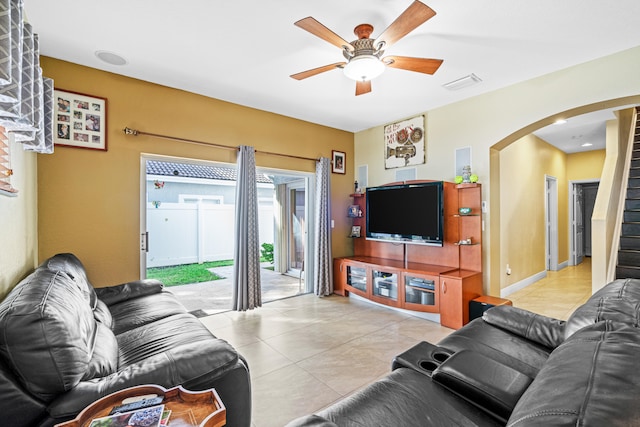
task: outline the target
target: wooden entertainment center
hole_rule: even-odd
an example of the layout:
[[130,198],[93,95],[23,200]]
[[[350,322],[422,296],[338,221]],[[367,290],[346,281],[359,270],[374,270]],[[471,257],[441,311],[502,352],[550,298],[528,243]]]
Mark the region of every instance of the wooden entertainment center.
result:
[[[334,259],[334,292],[347,297],[350,292],[375,302],[403,309],[440,314],[440,324],[457,330],[469,321],[469,301],[483,294],[482,271],[482,212],[481,185],[476,183],[456,184],[444,181],[443,193],[444,203],[444,242],[442,247],[392,242],[366,240],[366,203],[364,194],[352,194],[353,202],[363,214],[353,218],[353,224],[361,227],[361,237],[354,237],[354,256]],[[460,208],[470,208],[470,212],[461,215]]]

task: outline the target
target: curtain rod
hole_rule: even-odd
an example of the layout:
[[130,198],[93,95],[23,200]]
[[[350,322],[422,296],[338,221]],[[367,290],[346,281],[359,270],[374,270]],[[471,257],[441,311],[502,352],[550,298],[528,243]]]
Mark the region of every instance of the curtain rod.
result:
[[[239,147],[230,146],[221,144],[212,143],[182,138],[146,132],[126,127],[122,131],[127,135],[131,135],[135,136],[142,135],[188,143],[201,145],[230,150],[238,151]],[[255,153],[265,154],[270,155],[290,158],[302,160],[319,161],[319,158],[312,158],[279,153],[255,150]]]

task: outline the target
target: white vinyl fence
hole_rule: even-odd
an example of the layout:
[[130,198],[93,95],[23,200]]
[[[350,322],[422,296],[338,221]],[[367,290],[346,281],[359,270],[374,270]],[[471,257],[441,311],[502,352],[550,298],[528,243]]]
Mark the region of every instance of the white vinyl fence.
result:
[[[147,261],[147,267],[155,267],[196,263],[211,261],[232,259],[234,247],[234,205],[203,203],[167,203],[163,202],[156,209],[151,202],[147,207],[147,230],[149,234]],[[259,221],[260,243],[274,243],[274,218],[273,205],[259,204]]]

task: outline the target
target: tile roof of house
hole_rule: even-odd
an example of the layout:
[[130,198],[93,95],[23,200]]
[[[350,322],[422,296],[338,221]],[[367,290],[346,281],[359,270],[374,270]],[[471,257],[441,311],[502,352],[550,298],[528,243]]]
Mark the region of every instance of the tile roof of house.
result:
[[[148,160],[146,163],[146,173],[152,175],[175,176],[194,178],[221,180],[235,181],[237,177],[235,168],[180,163],[157,161]],[[272,183],[271,179],[261,173],[257,173],[257,183]]]

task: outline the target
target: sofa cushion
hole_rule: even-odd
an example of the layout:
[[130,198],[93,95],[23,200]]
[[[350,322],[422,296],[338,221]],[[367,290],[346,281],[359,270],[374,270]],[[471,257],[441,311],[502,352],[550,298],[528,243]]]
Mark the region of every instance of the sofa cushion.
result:
[[485,322],[482,318],[478,318],[441,340],[437,345],[451,352],[456,352],[462,350],[470,350],[482,354],[516,370],[530,377],[534,378],[545,363],[552,350],[548,347],[536,342]]
[[593,294],[586,303],[577,308],[569,318],[566,324],[564,333],[566,338],[570,337],[575,332],[584,327],[602,320],[609,320],[620,321],[626,323],[637,324],[638,314],[638,309],[640,302],[640,279],[619,279],[610,283]]
[[96,288],[95,291],[98,297],[109,306],[128,300],[133,299],[147,295],[158,293],[162,291],[164,287],[163,283],[154,279],[144,279],[125,283],[115,286],[100,288]]
[[[164,318],[117,335],[117,339],[120,350],[120,358],[119,365],[122,369],[129,365],[135,364],[153,356],[185,344],[193,344],[210,340],[215,338],[211,333],[197,318],[190,314],[179,314]],[[237,358],[236,353],[232,356]]]
[[94,310],[94,318],[97,322],[106,326],[107,328],[112,329],[113,327],[113,318],[111,313],[105,303],[98,299],[96,303],[96,306]]
[[640,418],[640,406],[637,399],[640,394],[640,371],[638,367],[640,352],[640,330],[630,325],[618,323],[608,320],[587,326],[574,334],[556,349],[550,356],[547,362],[517,404],[508,422],[508,426],[599,426],[634,425]]
[[[317,413],[320,418],[306,419],[291,422],[291,426],[331,425],[325,421],[344,427],[434,426],[499,426],[505,424],[437,384],[421,373],[408,368],[398,368],[384,378],[373,383],[348,397]],[[318,424],[319,420],[326,422]]]
[[70,253],[60,253],[44,261],[40,267],[45,267],[53,271],[63,271],[77,284],[79,289],[85,294],[89,303],[92,308],[95,308],[97,299],[95,289],[88,279],[83,265],[79,259],[74,255]]
[[107,376],[117,371],[118,367],[119,354],[118,343],[111,329],[101,323],[97,323],[96,328],[96,338],[94,342],[94,347],[92,351],[92,355],[82,380],[87,380]]
[[55,271],[45,268],[39,268],[16,286],[0,304],[0,354],[26,389],[34,395],[45,401],[74,387],[84,376],[90,360],[95,338],[96,324],[90,304],[90,293],[78,286],[77,276],[73,276],[63,271]]
[[187,313],[186,308],[176,299],[174,295],[167,291],[146,295],[126,300],[109,306],[109,310],[113,318],[113,324],[112,328],[115,334],[119,335],[125,332],[170,316]]

